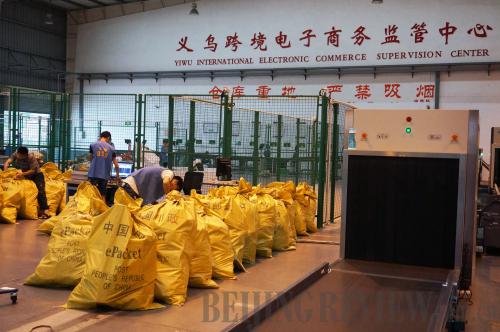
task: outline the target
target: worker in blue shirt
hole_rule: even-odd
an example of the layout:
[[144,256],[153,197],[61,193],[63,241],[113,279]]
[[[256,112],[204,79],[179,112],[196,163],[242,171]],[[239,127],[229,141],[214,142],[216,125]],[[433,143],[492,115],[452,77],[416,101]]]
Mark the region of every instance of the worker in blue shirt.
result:
[[117,161],[114,147],[111,144],[111,134],[109,131],[105,131],[100,134],[100,139],[96,142],[90,145],[89,158],[91,165],[88,174],[88,179],[93,185],[97,187],[104,199],[106,195],[107,182],[110,176],[112,164],[114,164],[116,172],[116,177],[118,181],[120,180],[119,173],[119,166]]

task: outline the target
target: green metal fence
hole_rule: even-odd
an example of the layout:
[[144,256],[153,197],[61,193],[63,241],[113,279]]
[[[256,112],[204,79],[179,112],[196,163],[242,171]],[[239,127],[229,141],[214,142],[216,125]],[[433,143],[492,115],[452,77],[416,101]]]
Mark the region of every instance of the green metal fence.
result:
[[233,178],[243,177],[254,184],[264,184],[275,181],[309,182],[319,192],[318,213],[318,226],[322,226],[324,222],[333,221],[338,213],[332,208],[339,206],[339,187],[341,170],[344,122],[347,107],[333,102],[325,96],[248,96],[104,94],[59,94],[11,88],[9,92],[9,105],[3,109],[2,136],[0,149],[9,154],[21,144],[44,154],[46,160],[58,163],[61,168],[66,168],[71,163],[85,160],[91,143],[97,140],[100,132],[106,130],[110,131],[119,158],[133,162],[137,168],[165,164],[181,175],[192,168],[195,160],[203,166],[206,179],[215,179],[215,162],[217,157],[231,157]]
[[230,150],[226,151],[227,156],[233,159],[233,172],[237,177],[242,176],[246,178],[254,184],[291,180],[297,183],[305,180],[314,186],[318,181],[318,168],[319,127],[318,116],[322,111],[321,96],[296,96],[292,97],[274,96],[264,97],[254,96],[230,97],[227,113],[231,116],[231,123]]
[[112,134],[112,142],[120,158],[133,162],[137,160],[137,156],[136,152],[139,146],[137,129],[140,116],[138,113],[139,109],[139,99],[138,95],[130,94],[67,94],[71,125],[71,132],[70,159],[76,161],[81,161],[86,160],[89,150],[89,145],[96,141],[102,131],[110,131]]
[[0,128],[2,135],[0,148],[4,154],[11,154],[17,146],[23,145],[29,148],[32,152],[36,152],[46,160],[54,161],[59,164],[62,168],[66,167],[66,161],[69,159],[68,150],[69,139],[68,132],[70,128],[69,111],[66,100],[67,96],[55,93],[35,91],[26,89],[15,88],[11,88],[6,91],[8,98],[8,102],[1,111],[3,118]]
[[329,197],[330,199],[328,213],[328,217],[331,223],[333,221],[341,216],[342,175],[343,153],[345,145],[346,131],[345,133],[346,121],[346,115],[352,108],[352,106],[332,101],[333,117],[331,143],[330,158],[333,162],[330,168],[329,181],[329,187],[331,191]]
[[319,168],[319,148],[320,130],[318,116],[329,102],[326,98],[318,96],[299,96],[293,97],[271,96],[264,97],[254,96],[235,97],[227,96],[175,95],[145,95],[141,128],[141,139],[147,143],[142,151],[151,156],[141,158],[141,167],[159,163],[163,140],[168,141],[168,166],[181,173],[193,167],[193,162],[197,159],[203,164],[205,175],[215,177],[215,159],[220,156],[231,158],[233,178],[243,177],[255,184],[291,180],[295,182],[306,181],[313,185],[318,184]]
[[215,158],[221,155],[222,147],[221,135],[222,131],[224,111],[222,102],[223,97],[212,98],[212,96],[200,95],[144,95],[144,112],[141,127],[141,136],[146,143],[142,152],[144,156],[140,166],[148,166],[152,164],[159,164],[163,154],[167,154],[166,161],[169,167],[178,169],[180,171],[192,168],[194,160],[199,159],[206,167],[211,168],[215,167]]

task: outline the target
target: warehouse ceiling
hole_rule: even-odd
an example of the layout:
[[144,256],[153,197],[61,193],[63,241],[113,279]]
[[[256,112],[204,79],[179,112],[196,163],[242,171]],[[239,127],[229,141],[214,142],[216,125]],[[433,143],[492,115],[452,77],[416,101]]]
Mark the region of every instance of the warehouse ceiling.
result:
[[[42,4],[50,13],[50,8],[59,9],[66,11],[68,15],[68,21],[70,25],[77,25],[123,16],[175,6],[182,5],[188,5],[187,12],[191,9],[190,3],[197,2],[201,0],[35,0]],[[34,1],[32,0],[0,0],[0,1]]]
[[133,3],[140,2],[145,2],[142,0],[39,0],[49,4],[56,7],[71,11],[76,10],[88,9],[100,7],[117,5]]

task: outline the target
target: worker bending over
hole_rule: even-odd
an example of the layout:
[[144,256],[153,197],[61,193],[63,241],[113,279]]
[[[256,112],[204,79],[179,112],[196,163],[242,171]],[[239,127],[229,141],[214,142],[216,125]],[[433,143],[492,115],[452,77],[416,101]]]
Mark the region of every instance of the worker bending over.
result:
[[15,178],[19,180],[24,179],[30,180],[34,182],[38,190],[38,194],[37,198],[39,206],[38,218],[45,219],[49,217],[48,212],[49,207],[47,201],[45,190],[45,185],[44,176],[40,169],[38,161],[33,154],[30,154],[27,147],[21,146],[17,150],[4,164],[4,171],[6,171],[13,162],[16,168],[21,170],[21,172],[17,174]]
[[119,172],[119,166],[117,161],[114,147],[111,144],[111,134],[109,131],[105,131],[100,134],[100,139],[96,142],[90,145],[89,158],[91,165],[88,174],[88,178],[91,183],[96,186],[104,199],[106,198],[107,183],[110,177],[112,164],[114,164],[116,175],[116,179],[120,181]]
[[122,188],[133,198],[143,198],[143,205],[154,203],[164,195],[168,194],[170,191],[175,190],[180,191],[183,186],[183,180],[180,176],[175,176],[172,171],[162,167],[146,167],[134,172],[123,181]]

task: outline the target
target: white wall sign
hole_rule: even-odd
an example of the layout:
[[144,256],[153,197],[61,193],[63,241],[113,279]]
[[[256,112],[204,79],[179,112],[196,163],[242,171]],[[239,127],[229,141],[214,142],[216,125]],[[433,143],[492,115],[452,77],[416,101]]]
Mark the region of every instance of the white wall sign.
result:
[[[433,103],[435,96],[435,85],[431,83],[394,83],[374,84],[367,83],[353,84],[329,84],[325,86],[316,86],[317,90],[314,94],[323,93],[332,98],[353,103],[360,102],[366,103],[375,102],[408,102],[419,103],[427,105]],[[246,96],[247,95],[265,98],[278,95],[292,97],[311,93],[311,86],[306,90],[300,85],[291,84],[279,85],[262,84],[258,85],[250,85],[242,83],[235,85],[220,85],[214,84],[201,93],[212,95],[213,99],[218,99],[222,92],[226,91],[234,97]]]
[[240,96],[254,96],[264,99],[270,96],[287,96],[291,98],[298,96],[315,96],[322,92],[331,98],[355,104],[361,107],[372,107],[386,105],[393,105],[394,107],[433,108],[436,94],[435,83],[430,75],[419,74],[412,78],[408,75],[386,75],[377,76],[355,77],[350,79],[338,80],[334,79],[330,80],[322,76],[313,77],[305,81],[303,77],[284,77],[274,80],[262,77],[252,77],[242,81],[238,78],[216,78],[212,83],[209,79],[203,78],[189,79],[185,82],[179,79],[161,79],[157,82],[153,80],[134,80],[132,84],[127,80],[113,80],[107,83],[103,80],[84,81],[84,92],[89,93],[141,93],[146,94],[211,95],[214,100],[218,99],[220,94],[224,91],[236,98]]
[[214,0],[198,2],[200,16],[188,16],[189,4],[81,25],[78,34],[76,68],[78,72],[106,72],[243,69],[256,68],[294,68],[435,64],[454,63],[500,62],[500,3],[495,0],[483,0],[480,5],[475,2],[459,2],[452,0],[434,1],[430,0],[414,1],[385,0],[382,5],[373,5],[369,0],[356,2],[345,0],[330,1],[314,0],[305,2],[298,0],[279,1]]

